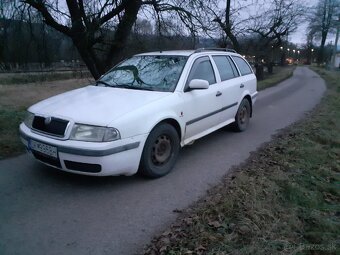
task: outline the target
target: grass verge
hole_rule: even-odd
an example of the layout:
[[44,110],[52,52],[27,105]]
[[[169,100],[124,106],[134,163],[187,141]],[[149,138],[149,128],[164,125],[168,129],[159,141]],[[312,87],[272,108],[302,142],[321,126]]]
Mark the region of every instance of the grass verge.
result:
[[209,191],[207,196],[182,214],[176,223],[159,237],[155,238],[150,246],[146,248],[145,254],[300,254],[340,254],[340,99],[340,73],[316,69],[326,81],[328,85],[328,91],[318,108],[306,119],[286,129],[273,141],[251,156],[247,163],[235,169],[216,187]]
[[78,88],[90,83],[92,81],[85,79],[73,79],[71,80],[65,80],[49,82],[45,82],[41,84],[11,85],[0,85],[0,160],[9,157],[18,155],[24,152],[25,149],[20,140],[18,131],[20,122],[23,120],[26,108],[35,103],[51,96],[62,93],[69,90]]
[[8,157],[17,155],[24,152],[24,147],[19,139],[19,124],[23,121],[25,113],[25,109],[16,109],[12,107],[6,107],[0,106],[0,160]]
[[295,70],[296,66],[286,66],[284,67],[274,67],[274,73],[272,74],[266,74],[264,80],[258,81],[258,85],[257,83],[258,89],[259,91],[273,86],[281,82],[286,79],[290,78],[293,74],[294,70]]

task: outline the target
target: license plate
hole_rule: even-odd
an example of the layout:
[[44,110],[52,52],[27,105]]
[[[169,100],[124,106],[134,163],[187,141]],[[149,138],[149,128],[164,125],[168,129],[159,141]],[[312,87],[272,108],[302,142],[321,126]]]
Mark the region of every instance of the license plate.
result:
[[58,158],[58,156],[57,147],[45,144],[34,140],[30,140],[29,144],[29,148],[32,150],[36,151],[53,158]]

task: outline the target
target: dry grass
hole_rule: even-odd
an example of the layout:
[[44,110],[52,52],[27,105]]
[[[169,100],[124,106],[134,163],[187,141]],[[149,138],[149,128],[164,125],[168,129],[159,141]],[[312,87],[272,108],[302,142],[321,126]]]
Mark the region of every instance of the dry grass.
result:
[[92,81],[88,79],[71,79],[67,80],[53,81],[38,83],[34,83],[22,85],[0,85],[0,159],[4,159],[4,158],[17,155],[23,152],[24,148],[19,139],[18,128],[24,117],[27,107],[37,102],[52,96],[77,88],[85,86]]
[[0,85],[0,105],[6,107],[12,107],[18,109],[26,108],[35,103],[52,96],[74,89],[82,87],[88,84],[92,81],[88,79],[71,79],[67,80],[51,81],[39,83],[31,83],[20,85]]
[[90,73],[86,70],[77,70],[73,71],[61,71],[39,72],[35,72],[13,73],[0,73],[0,85],[14,85],[32,83],[40,83],[48,81],[55,81],[71,79],[80,79],[89,78],[91,77]]

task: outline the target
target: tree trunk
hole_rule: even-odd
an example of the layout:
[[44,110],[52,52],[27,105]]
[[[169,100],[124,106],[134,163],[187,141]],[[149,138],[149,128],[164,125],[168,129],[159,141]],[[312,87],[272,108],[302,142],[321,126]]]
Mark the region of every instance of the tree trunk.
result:
[[106,59],[104,69],[107,70],[113,65],[119,62],[122,58],[122,54],[133,26],[137,18],[137,15],[140,9],[142,4],[142,0],[135,0],[128,5],[125,10],[123,17],[118,25],[114,36],[114,40]]
[[239,53],[240,47],[239,43],[236,37],[232,32],[231,24],[230,19],[230,18],[231,0],[227,0],[226,3],[225,20],[225,27],[224,31],[231,41],[235,50]]
[[318,54],[318,64],[320,64],[324,62],[324,48],[327,36],[327,33],[322,33],[322,36],[320,48]]
[[[136,20],[137,16],[142,4],[142,0],[123,0],[116,8],[111,10],[107,13],[99,17],[93,15],[89,19],[90,13],[87,17],[84,10],[83,1],[73,0],[65,0],[70,14],[70,18],[72,25],[71,27],[61,24],[50,14],[46,1],[24,0],[24,2],[37,10],[43,17],[45,23],[60,32],[71,38],[77,50],[93,77],[97,79],[104,73],[114,64],[115,64],[121,59],[123,50],[131,32],[132,27]],[[100,44],[104,42],[103,38],[95,37],[96,32],[99,31],[102,25],[117,15],[122,15],[120,20],[114,33],[114,37],[112,45],[105,55],[105,60],[103,61],[99,59],[99,55],[95,48],[95,44]]]
[[240,50],[240,45],[236,37],[236,35],[235,37],[233,33],[232,33],[230,28],[229,28],[225,31],[227,35],[231,41],[233,45],[235,51],[239,52]]
[[100,77],[104,72],[104,71],[99,69],[97,63],[96,65],[96,61],[90,53],[91,49],[89,50],[87,46],[81,39],[77,38],[72,38],[73,42],[85,64],[93,77],[94,77],[95,80],[99,79]]

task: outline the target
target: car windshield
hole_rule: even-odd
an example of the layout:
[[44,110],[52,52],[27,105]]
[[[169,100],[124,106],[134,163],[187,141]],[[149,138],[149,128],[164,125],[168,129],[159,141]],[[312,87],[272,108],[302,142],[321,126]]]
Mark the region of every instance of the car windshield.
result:
[[102,84],[106,86],[118,87],[132,89],[152,90],[159,91],[165,91],[167,92],[174,91],[185,64],[188,57],[184,56],[170,56],[148,55],[141,56],[135,56],[122,62],[113,68],[96,82],[98,84]]

